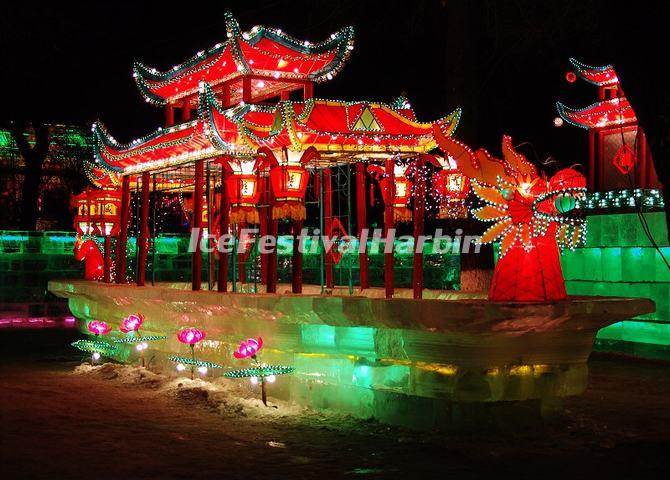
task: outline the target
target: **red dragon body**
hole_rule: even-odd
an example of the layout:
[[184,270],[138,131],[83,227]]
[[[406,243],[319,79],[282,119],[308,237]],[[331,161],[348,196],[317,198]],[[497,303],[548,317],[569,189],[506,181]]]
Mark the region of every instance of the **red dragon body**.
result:
[[74,255],[76,260],[80,261],[84,261],[85,269],[84,278],[87,280],[102,280],[104,273],[104,258],[96,242],[90,239],[85,240],[77,239],[74,246]]
[[473,215],[480,220],[495,223],[481,236],[480,243],[500,242],[499,258],[488,298],[495,301],[559,301],[567,297],[560,261],[558,246],[572,249],[583,239],[585,232],[585,220],[575,208],[578,199],[585,193],[586,180],[582,174],[572,169],[562,169],[549,179],[539,174],[537,168],[522,155],[515,151],[510,136],[504,136],[502,144],[503,159],[494,158],[484,149],[473,151],[464,144],[445,135],[436,127],[435,135],[441,149],[455,161],[463,174],[470,178],[473,191],[485,205],[473,211]]

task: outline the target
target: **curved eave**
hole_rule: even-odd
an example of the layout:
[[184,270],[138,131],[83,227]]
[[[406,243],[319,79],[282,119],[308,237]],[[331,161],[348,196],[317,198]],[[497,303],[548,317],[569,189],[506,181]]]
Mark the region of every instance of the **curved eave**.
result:
[[435,122],[443,133],[448,136],[453,136],[460,123],[462,112],[462,108],[457,108],[447,116],[442,118]]
[[229,38],[240,38],[251,45],[256,45],[263,39],[267,39],[301,55],[316,56],[335,51],[333,59],[319,70],[308,74],[305,78],[316,82],[320,82],[332,79],[341,69],[354,47],[354,30],[353,26],[346,27],[328,36],[326,40],[316,43],[307,42],[286,34],[280,30],[263,26],[256,26],[249,31],[242,33],[237,22],[229,11],[226,11],[226,27]]
[[121,146],[111,138],[107,132],[105,127],[99,122],[95,122],[92,129],[93,135],[93,146],[94,160],[97,167],[117,173],[122,172],[123,168],[108,163],[105,153],[110,147],[115,148]]
[[[632,108],[624,96],[623,97],[597,102],[581,109],[577,109],[569,107],[560,102],[556,103],[557,110],[560,117],[565,121],[574,126],[585,129],[594,129],[625,125],[635,123],[637,119]],[[612,119],[601,120],[597,122],[588,121],[587,116],[600,114],[601,116],[618,115],[618,118]]]
[[574,58],[570,58],[569,61],[576,70],[577,75],[584,80],[594,85],[599,86],[613,85],[618,83],[618,78],[612,65],[594,66],[587,65],[579,61]]
[[327,53],[334,52],[333,57],[328,63],[318,70],[308,74],[305,78],[312,81],[321,82],[332,79],[342,69],[352,50],[354,45],[354,30],[352,26],[344,28],[330,36],[328,40],[314,45],[305,46],[304,42],[301,42],[293,38],[283,34],[278,34],[274,31],[262,27],[256,41],[248,40],[253,46],[260,40],[261,36],[278,43],[297,52],[302,55],[313,56],[321,55]]
[[94,150],[96,166],[114,171],[119,174],[129,174],[173,166],[203,158],[209,158],[218,154],[218,149],[212,145],[206,134],[202,123],[200,119],[160,130],[127,144],[121,144],[109,136],[104,128],[98,122],[94,126]]
[[[175,95],[166,96],[156,92],[156,87],[152,89],[152,83],[163,86],[167,83],[178,84],[179,79],[195,75],[204,75],[195,71],[199,66],[215,64],[228,50],[234,61],[236,68],[222,77],[221,81],[225,78],[253,74],[254,70],[249,59],[245,58],[241,44],[245,42],[256,49],[261,40],[266,39],[288,49],[298,55],[309,56],[317,56],[333,52],[333,57],[329,62],[318,70],[309,73],[277,70],[278,79],[307,80],[318,82],[331,79],[341,70],[353,47],[354,37],[354,29],[350,26],[330,35],[327,40],[314,44],[299,40],[283,33],[279,30],[258,26],[247,32],[241,32],[240,26],[230,12],[224,12],[228,41],[218,44],[206,51],[202,51],[180,64],[169,70],[161,72],[136,61],[133,67],[133,76],[141,93],[147,102],[157,105],[166,105],[169,101],[194,93],[193,88],[182,89],[177,88]],[[271,51],[262,51],[262,55],[271,56],[276,54]],[[220,83],[218,79],[209,79],[209,83],[215,84]],[[202,77],[195,80],[204,80]]]
[[113,187],[120,185],[119,174],[114,171],[109,170],[87,159],[84,163],[84,171],[86,176],[91,183],[98,188]]
[[[133,77],[142,95],[146,101],[155,105],[163,106],[172,101],[185,95],[188,96],[197,87],[181,88],[177,86],[175,94],[168,96],[160,94],[157,90],[169,84],[174,85],[179,85],[179,81],[192,75],[199,77],[207,75],[207,69],[225,63],[224,58],[231,59],[226,54],[230,42],[224,42],[216,45],[206,52],[202,51],[185,62],[161,73],[156,69],[148,67],[141,63],[137,62],[133,64]],[[244,68],[237,64],[221,78],[229,77],[237,70]],[[239,73],[248,73],[243,70]],[[195,82],[200,78],[196,78]]]

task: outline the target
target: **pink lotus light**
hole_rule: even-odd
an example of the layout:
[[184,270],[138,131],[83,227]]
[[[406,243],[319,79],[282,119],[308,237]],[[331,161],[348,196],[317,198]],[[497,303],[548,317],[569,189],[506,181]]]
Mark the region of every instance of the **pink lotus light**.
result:
[[263,346],[263,342],[261,336],[257,339],[249,338],[246,342],[242,341],[237,350],[233,353],[234,357],[238,359],[242,359],[252,357],[252,359]]
[[88,323],[87,328],[90,332],[96,335],[104,335],[109,333],[113,328],[106,323],[107,322],[94,320]]
[[125,318],[123,320],[120,327],[121,332],[126,333],[134,332],[138,331],[144,320],[144,315],[137,313],[139,314],[132,314]]
[[177,332],[177,337],[180,342],[189,345],[193,345],[199,342],[205,338],[206,333],[202,330],[196,328],[190,327],[188,328],[184,328]]

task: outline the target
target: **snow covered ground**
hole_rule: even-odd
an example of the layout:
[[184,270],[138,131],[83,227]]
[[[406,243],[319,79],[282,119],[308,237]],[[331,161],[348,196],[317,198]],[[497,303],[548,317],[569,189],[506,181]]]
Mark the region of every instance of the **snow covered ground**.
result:
[[270,399],[270,407],[263,406],[258,390],[246,380],[194,380],[169,378],[139,367],[108,364],[93,367],[81,364],[67,346],[75,331],[13,332],[0,335],[5,351],[0,369],[0,478],[99,479],[114,478],[181,479],[216,478],[419,478],[427,475],[454,478],[572,478],[577,477],[652,478],[666,475],[670,464],[670,369],[667,364],[606,357],[591,359],[591,385],[585,395],[565,401],[565,414],[546,425],[542,431],[519,429],[513,433],[482,432],[465,435],[416,432],[328,412],[317,412]]

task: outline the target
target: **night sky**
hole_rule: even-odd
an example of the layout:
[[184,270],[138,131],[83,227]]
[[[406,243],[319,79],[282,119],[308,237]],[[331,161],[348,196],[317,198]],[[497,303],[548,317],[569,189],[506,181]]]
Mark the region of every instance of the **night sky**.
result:
[[131,76],[132,61],[138,60],[162,70],[188,58],[197,51],[225,40],[223,9],[231,9],[245,31],[257,24],[278,27],[297,38],[319,41],[345,25],[354,25],[356,32],[355,48],[346,67],[334,80],[316,86],[316,96],[326,98],[388,101],[405,91],[420,120],[431,121],[459,106],[464,109],[459,136],[476,147],[483,146],[497,154],[502,133],[512,134],[516,143],[530,142],[521,148],[531,159],[542,160],[555,155],[563,165],[586,161],[586,132],[570,126],[554,128],[555,101],[561,99],[571,106],[583,107],[596,100],[596,88],[579,81],[571,85],[564,80],[570,55],[594,65],[614,62],[617,67],[636,57],[657,68],[655,55],[662,54],[666,44],[649,46],[649,31],[667,20],[668,2],[661,8],[650,2],[644,10],[638,3],[572,1],[493,1],[469,2],[462,0],[396,2],[347,0],[338,2],[292,1],[267,1],[189,2],[178,7],[166,2],[89,2],[80,5],[19,3],[0,6],[0,33],[3,63],[0,72],[4,95],[0,116],[3,120],[20,119],[82,124],[101,119],[118,140],[127,141],[150,132],[163,123],[161,109],[147,105],[141,97]]

